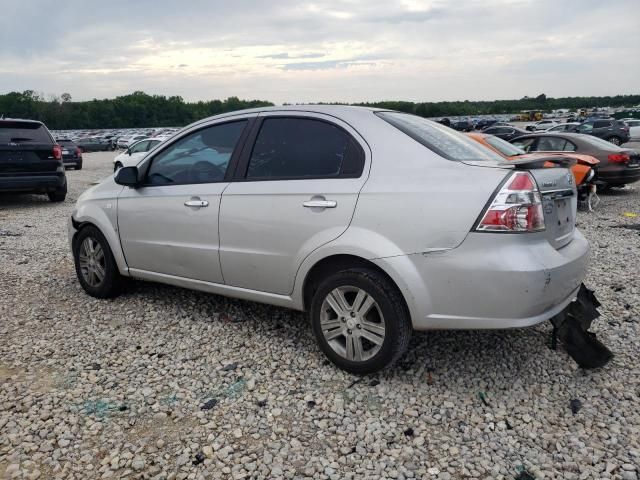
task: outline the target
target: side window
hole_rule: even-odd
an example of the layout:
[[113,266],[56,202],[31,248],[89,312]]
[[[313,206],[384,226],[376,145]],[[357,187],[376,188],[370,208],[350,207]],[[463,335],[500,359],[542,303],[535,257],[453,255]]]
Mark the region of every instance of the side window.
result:
[[136,144],[130,149],[131,153],[136,153],[145,152],[148,150],[148,146],[149,142],[147,141],[142,141]]
[[535,151],[534,147],[534,143],[536,139],[537,138],[526,138],[524,139],[519,139],[515,141],[512,142],[512,144],[518,147],[527,152],[531,151]]
[[585,123],[578,126],[578,132],[583,133],[588,133],[592,131],[593,130],[593,126],[594,125]]
[[364,152],[351,136],[342,129],[328,122],[305,118],[266,118],[262,124],[254,145],[247,169],[246,178],[252,180],[322,178],[342,175],[357,176],[361,174],[364,163]]
[[571,142],[567,140],[565,140],[563,151],[568,151],[575,152],[576,150],[576,146]]
[[539,151],[561,151],[565,150],[566,140],[558,137],[540,137],[537,149]]
[[609,121],[595,121],[593,127],[594,128],[606,128],[611,126],[611,122]]
[[192,133],[174,143],[154,157],[147,173],[147,185],[168,185],[210,183],[223,181],[230,159],[247,122],[245,120],[211,126]]

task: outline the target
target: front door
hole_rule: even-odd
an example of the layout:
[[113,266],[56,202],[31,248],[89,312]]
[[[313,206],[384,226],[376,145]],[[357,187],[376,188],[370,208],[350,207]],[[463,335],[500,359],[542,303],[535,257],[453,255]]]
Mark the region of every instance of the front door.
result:
[[315,249],[341,235],[349,226],[360,190],[365,182],[370,156],[368,148],[353,129],[332,117],[315,114],[286,114],[270,112],[261,115],[247,146],[244,150],[234,180],[223,193],[220,214],[220,258],[225,281],[228,285],[277,294],[289,294],[293,289],[295,275],[302,261]]
[[228,183],[227,173],[243,133],[249,123],[247,118],[208,126],[189,132],[155,153],[142,167],[145,172],[142,186],[138,188],[125,188],[118,199],[118,226],[123,250],[128,265],[131,269],[223,284],[219,258],[218,218],[221,195]]

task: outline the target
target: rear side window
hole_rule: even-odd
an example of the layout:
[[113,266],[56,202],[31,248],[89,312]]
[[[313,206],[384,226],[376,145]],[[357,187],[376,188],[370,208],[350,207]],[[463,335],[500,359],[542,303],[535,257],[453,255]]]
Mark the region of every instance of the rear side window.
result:
[[556,137],[540,137],[536,150],[541,151],[575,151],[575,146],[570,142],[562,138]]
[[606,128],[611,126],[611,121],[595,121],[594,124],[594,128]]
[[464,135],[445,126],[418,116],[396,112],[377,112],[376,115],[437,154],[449,160],[458,161],[493,161],[504,162],[503,158],[496,153]]
[[48,144],[52,144],[53,140],[45,126],[36,122],[0,121],[0,144],[17,143]]
[[285,118],[278,117],[264,119],[253,148],[247,170],[246,179],[253,180],[296,179],[325,178],[342,176],[351,177],[360,177],[364,164],[364,153],[358,143],[343,129],[329,122],[306,118]]

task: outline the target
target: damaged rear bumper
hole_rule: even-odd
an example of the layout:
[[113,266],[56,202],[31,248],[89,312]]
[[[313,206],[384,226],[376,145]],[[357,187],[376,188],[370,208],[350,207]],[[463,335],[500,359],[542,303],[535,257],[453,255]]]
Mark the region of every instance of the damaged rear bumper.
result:
[[552,345],[555,350],[557,341],[561,341],[569,355],[583,368],[597,368],[605,365],[613,358],[613,353],[597,339],[594,333],[588,331],[594,320],[600,316],[598,309],[601,305],[592,291],[582,284],[575,300],[559,313],[551,318],[553,329]]

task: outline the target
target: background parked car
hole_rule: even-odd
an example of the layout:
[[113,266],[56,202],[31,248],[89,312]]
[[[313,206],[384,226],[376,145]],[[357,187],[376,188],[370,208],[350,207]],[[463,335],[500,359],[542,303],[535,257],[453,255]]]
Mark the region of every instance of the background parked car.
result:
[[[568,158],[575,160],[577,162],[571,169],[574,176],[579,196],[581,200],[586,200],[595,190],[592,186],[596,176],[596,171],[599,161],[593,156],[568,152],[559,153],[539,152],[528,153],[515,145],[493,135],[489,135],[484,133],[467,133],[471,138],[507,159],[511,161],[520,161],[530,159],[546,159],[555,157]],[[550,168],[556,166],[551,162],[545,165]]]
[[114,158],[114,171],[116,171],[124,166],[133,166],[137,165],[140,159],[144,157],[147,152],[151,150],[164,140],[160,138],[150,138],[146,139],[140,140],[129,147],[123,152],[118,155]]
[[476,130],[482,130],[495,124],[498,121],[495,119],[482,118],[484,119],[480,119],[475,125]]
[[509,141],[520,136],[528,134],[529,132],[515,127],[505,126],[493,126],[485,129],[481,132],[488,135],[493,135],[504,140]]
[[459,120],[451,122],[451,128],[456,129],[454,130],[465,132],[469,132],[473,130],[473,125],[470,121],[466,120]]
[[107,151],[111,150],[111,142],[107,140],[96,137],[89,137],[85,138],[76,139],[75,143],[81,150],[82,152],[86,152]]
[[629,141],[630,138],[629,127],[623,123],[613,119],[598,119],[600,120],[586,121],[584,122],[577,127],[576,132],[579,133],[591,135],[604,139],[616,145],[620,145]]
[[57,139],[57,143],[61,146],[62,150],[62,156],[65,167],[70,166],[74,167],[74,169],[78,170],[82,169],[83,162],[82,153],[81,149],[70,139]]
[[567,123],[562,123],[550,128],[545,131],[547,132],[576,132],[577,128],[582,124],[578,122],[569,122]]
[[573,152],[590,155],[596,158],[600,161],[598,168],[597,182],[605,189],[611,187],[620,187],[640,180],[640,155],[633,149],[623,148],[601,139],[590,135],[556,132],[552,133],[530,134],[516,139],[511,142],[527,152]]
[[527,131],[543,131],[557,125],[557,124],[558,123],[553,120],[541,120],[533,124],[529,125],[525,127]]
[[140,140],[144,139],[149,138],[149,136],[144,134],[137,134],[139,135],[135,135],[127,137],[120,137],[117,142],[117,147],[122,149],[126,149],[134,143]]
[[629,135],[631,141],[640,141],[640,119],[629,119],[624,122],[629,128]]
[[0,191],[46,193],[52,202],[59,202],[64,201],[67,191],[67,184],[60,145],[56,144],[51,134],[42,122],[29,120],[7,119],[0,119]]

